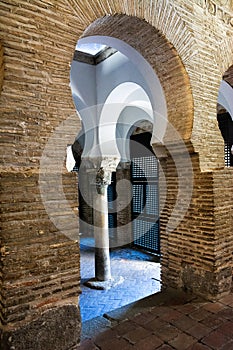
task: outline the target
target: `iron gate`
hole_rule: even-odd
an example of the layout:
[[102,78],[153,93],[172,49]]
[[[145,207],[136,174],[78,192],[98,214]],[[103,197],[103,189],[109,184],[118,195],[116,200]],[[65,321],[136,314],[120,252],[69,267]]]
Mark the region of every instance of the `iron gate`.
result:
[[230,143],[226,143],[225,141],[224,149],[225,166],[228,167],[233,166],[233,154],[231,153],[231,149],[232,145]]
[[131,169],[131,178],[133,190],[132,210],[134,245],[152,251],[153,253],[160,254],[159,218],[159,186],[158,181],[159,175],[158,162],[156,156],[150,155],[152,156],[138,157],[132,158]]

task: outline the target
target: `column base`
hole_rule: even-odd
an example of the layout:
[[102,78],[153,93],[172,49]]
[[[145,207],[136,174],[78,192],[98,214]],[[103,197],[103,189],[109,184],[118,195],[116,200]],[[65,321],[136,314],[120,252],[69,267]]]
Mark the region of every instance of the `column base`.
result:
[[99,281],[98,279],[94,278],[84,283],[84,285],[92,289],[101,290],[108,290],[124,282],[124,279],[121,275],[117,280],[112,278],[106,281]]
[[2,330],[0,348],[3,350],[23,350],[27,349],[34,350],[66,350],[70,349],[76,345],[78,345],[80,340],[81,326],[80,314],[78,306],[74,305],[66,305],[45,311],[38,319],[34,320],[19,328],[8,330],[4,329]]
[[231,292],[232,284],[232,268],[228,267],[221,270],[217,272],[206,271],[201,269],[197,269],[189,264],[183,264],[182,279],[184,289],[196,295],[198,295],[208,300],[212,300],[213,301],[217,300]]

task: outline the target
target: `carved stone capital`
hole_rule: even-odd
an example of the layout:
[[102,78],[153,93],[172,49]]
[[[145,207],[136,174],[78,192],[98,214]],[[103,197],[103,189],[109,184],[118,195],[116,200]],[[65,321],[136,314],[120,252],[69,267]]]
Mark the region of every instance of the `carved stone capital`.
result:
[[101,167],[102,167],[107,171],[113,172],[116,171],[117,165],[119,164],[120,160],[120,158],[114,157],[115,158],[111,157],[112,158],[108,157],[105,157],[107,158],[102,158],[101,163]]
[[96,185],[99,186],[105,186],[110,184],[111,182],[111,171],[107,170],[102,167],[101,166],[97,172],[96,177]]
[[95,181],[96,179],[96,184],[97,192],[100,194],[104,194],[104,192],[106,188],[110,183],[111,185],[111,176],[113,171],[116,171],[116,168],[119,162],[119,159],[113,158],[104,158],[106,159],[102,159],[100,165],[99,169],[97,171]]

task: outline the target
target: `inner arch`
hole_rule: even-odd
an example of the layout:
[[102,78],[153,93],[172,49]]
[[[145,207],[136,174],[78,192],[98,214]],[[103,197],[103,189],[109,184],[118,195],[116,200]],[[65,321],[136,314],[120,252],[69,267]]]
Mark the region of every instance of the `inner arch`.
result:
[[[106,16],[98,19],[89,25],[83,34],[82,39],[89,40],[99,40],[101,37],[106,43],[113,42],[115,48],[122,43],[121,52],[129,55],[136,68],[139,69],[148,80],[149,84],[148,90],[145,90],[149,96],[154,112],[159,114],[151,141],[154,144],[166,141],[171,142],[170,135],[165,135],[165,131],[167,126],[168,121],[177,131],[184,140],[190,140],[193,127],[193,102],[192,91],[188,75],[184,65],[178,53],[175,48],[160,31],[145,21],[134,16],[120,15]],[[156,79],[162,89],[163,95],[163,99],[157,99],[158,90],[156,86]],[[145,60],[141,65],[140,57]],[[138,28],[140,28],[140,36],[138,36]],[[167,105],[164,110],[163,105]],[[173,89],[171,95],[171,87]],[[156,98],[156,103],[153,102]]]
[[218,102],[221,106],[225,108],[227,112],[231,115],[232,121],[233,119],[233,90],[232,88],[226,81],[222,80],[220,85],[218,97]]
[[[122,160],[127,158],[128,151],[125,150],[128,148],[127,138],[128,133],[132,126],[132,125],[142,120],[147,120],[153,123],[154,121],[154,116],[151,103],[148,96],[143,88],[137,84],[132,82],[126,82],[119,85],[109,94],[101,111],[99,127],[99,137],[101,152],[102,156],[120,156]],[[126,142],[127,146],[124,146]]]
[[[83,38],[78,41],[78,45],[91,44],[101,44],[115,49],[119,54],[121,61],[121,65],[130,65],[133,73],[129,76],[128,70],[126,72],[125,77],[120,80],[115,75],[114,79],[108,79],[114,62],[114,58],[107,59],[103,65],[96,66],[95,70],[92,74],[93,83],[97,86],[95,99],[91,100],[90,96],[87,92],[83,91],[83,87],[77,86],[77,81],[74,77],[80,75],[80,69],[77,68],[77,63],[73,61],[71,68],[71,87],[74,100],[77,109],[82,119],[84,129],[96,128],[104,123],[109,117],[104,117],[109,106],[109,102],[114,103],[124,102],[130,103],[137,100],[146,101],[150,104],[149,108],[156,117],[153,117],[154,125],[154,130],[152,138],[152,142],[158,141],[162,142],[167,126],[167,109],[165,97],[162,86],[154,70],[151,66],[139,52],[122,40],[111,37],[98,35],[96,36],[90,36]],[[91,132],[92,140],[102,143],[106,141],[102,133],[99,139]],[[87,118],[83,112],[83,107],[88,108],[92,107],[91,110],[92,118]],[[91,143],[88,150],[85,144],[83,156],[90,151],[90,147],[96,146]],[[103,82],[108,82],[109,87],[106,89],[102,89]],[[129,101],[125,99],[126,88],[129,88],[127,94]],[[116,149],[116,144],[111,146]],[[99,94],[98,85],[101,91]],[[95,95],[90,87],[93,96]],[[142,97],[143,93],[147,98]],[[97,121],[93,124],[94,118]],[[99,107],[94,108],[94,104]],[[141,85],[142,90],[138,89]],[[121,84],[127,84],[120,87]],[[144,106],[141,108],[148,108]],[[113,95],[110,94],[114,91]]]

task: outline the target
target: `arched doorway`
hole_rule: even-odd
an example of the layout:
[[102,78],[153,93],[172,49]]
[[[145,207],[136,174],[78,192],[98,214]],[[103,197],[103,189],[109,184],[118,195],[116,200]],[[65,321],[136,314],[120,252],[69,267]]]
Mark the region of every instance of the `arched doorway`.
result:
[[150,144],[151,136],[151,132],[144,132],[140,133],[134,133],[131,137],[131,179],[133,192],[132,201],[132,222],[133,242],[134,246],[141,248],[159,256],[160,256],[160,243],[159,220],[159,164],[158,160],[154,154]]
[[[140,68],[143,64],[150,73],[144,76],[136,69],[130,58],[111,47],[106,48],[92,43],[93,37],[88,44],[86,40],[84,44],[89,47],[99,47],[101,51],[93,56],[95,60],[99,62],[95,67],[86,62],[87,58],[87,52],[77,51],[76,55],[77,61],[72,63],[71,76],[71,85],[76,106],[82,118],[83,128],[85,139],[82,156],[82,160],[85,169],[79,180],[82,195],[82,188],[83,184],[86,191],[88,181],[87,176],[88,171],[93,171],[100,158],[104,161],[108,159],[117,159],[120,164],[122,175],[122,168],[126,169],[131,160],[132,147],[130,149],[130,135],[135,128],[134,125],[144,120],[150,121],[150,138],[143,146],[152,153],[150,141],[155,119],[164,116],[165,122],[160,129],[165,131],[166,123],[166,105],[162,88],[156,75],[146,61],[133,49],[133,53],[137,58]],[[132,232],[132,212],[128,210],[132,202],[125,202],[126,196],[131,200],[131,188],[126,186],[122,198],[118,192],[117,207],[122,209],[118,212],[116,229],[110,237],[110,249],[135,242],[139,245],[139,237],[136,239],[136,233]],[[89,81],[80,87],[76,83],[76,73],[84,74],[85,68]],[[154,80],[153,85],[157,92],[153,99],[153,104],[158,106],[156,111],[153,111],[151,100],[147,94],[151,95],[150,86],[153,74]],[[158,261],[156,257],[156,273],[152,275],[157,284],[160,285],[160,278],[158,270]],[[83,96],[89,91],[88,99],[92,99],[91,108],[86,107]],[[94,221],[91,225],[88,221],[92,215],[88,215],[86,222],[89,238],[92,230],[91,226],[95,225]],[[98,88],[99,83],[102,87],[101,91],[93,92],[93,81]],[[148,229],[147,224],[139,235],[144,237]],[[88,200],[92,201],[94,196],[89,188]],[[119,79],[112,79],[111,74],[114,78],[117,70]],[[121,42],[122,46],[130,50],[127,44]],[[82,39],[79,47],[83,49],[83,40]],[[147,193],[150,198],[153,203],[152,194]],[[148,291],[140,296],[143,297],[148,295]],[[148,193],[148,187],[152,188],[151,184],[145,187]],[[106,51],[111,53],[108,59]],[[96,97],[96,105],[92,104]],[[157,286],[154,291],[161,290]],[[104,61],[100,56],[104,54]],[[89,208],[93,208],[93,201]],[[146,81],[149,76],[150,83]],[[91,164],[94,169],[89,169]],[[136,279],[134,283],[140,283]],[[137,231],[136,225],[133,230]],[[159,254],[158,248],[155,253]],[[108,215],[108,219],[113,216]],[[149,248],[144,245],[144,249]],[[150,280],[154,279],[150,275]],[[118,169],[115,173],[119,174]],[[116,44],[119,45],[119,39]]]
[[[6,154],[4,167],[6,182],[11,188],[15,188],[18,182],[22,194],[14,199],[25,198],[25,189],[38,188],[38,164],[44,145],[58,124],[66,119],[66,115],[74,112],[67,80],[72,47],[84,28],[97,18],[105,15],[94,25],[96,32],[91,27],[88,35],[104,35],[116,37],[138,49],[158,73],[164,88],[169,106],[169,115],[180,122],[187,140],[191,132],[192,112],[191,94],[185,69],[189,69],[195,104],[195,117],[196,129],[203,129],[195,135],[201,140],[207,128],[202,127],[208,119],[203,119],[203,123],[198,123],[198,113],[205,113],[203,105],[204,99],[209,105],[211,89],[215,95],[219,74],[219,67],[227,65],[232,58],[228,30],[228,23],[220,23],[221,19],[207,11],[202,11],[199,6],[177,7],[177,3],[159,1],[146,8],[145,17],[140,3],[129,8],[125,2],[98,2],[92,12],[89,2],[84,0],[82,12],[77,1],[69,1],[59,6],[52,2],[38,2],[29,10],[27,2],[17,9],[12,2],[4,6],[4,55],[7,75],[4,83],[3,96],[4,117],[14,126],[9,135],[14,140],[15,130],[15,123],[19,123],[20,136],[6,147]],[[33,226],[28,225],[32,244],[31,248],[38,252],[37,241],[51,261],[51,269],[42,263],[41,269],[33,267],[32,274],[28,255],[15,253],[14,248],[4,258],[4,266],[8,266],[7,261],[11,261],[11,266],[18,272],[20,284],[25,277],[20,273],[21,261],[25,266],[29,282],[22,284],[22,289],[18,291],[18,283],[10,285],[12,294],[7,293],[3,306],[4,320],[8,323],[8,314],[15,320],[11,325],[16,329],[18,325],[34,322],[46,306],[55,315],[56,325],[64,319],[65,311],[71,311],[65,306],[72,304],[77,315],[76,300],[79,290],[78,246],[75,241],[67,244],[66,235],[70,233],[70,214],[64,216],[63,207],[59,214],[57,200],[54,212],[65,225],[64,238],[58,235],[61,245],[57,245],[51,220],[44,211],[43,203],[36,192],[25,207],[31,210],[31,206],[38,200],[43,213],[43,222],[39,215],[33,215]],[[183,226],[183,230],[171,236],[167,248],[168,252],[164,271],[168,281],[173,281],[175,286],[179,285],[180,273],[187,262],[187,276],[198,285],[192,267],[196,268],[203,286],[202,294],[214,291],[217,295],[226,291],[228,287],[223,283],[228,277],[223,273],[224,268],[228,268],[230,259],[222,242],[231,242],[231,221],[223,220],[229,224],[225,232],[219,224],[219,231],[209,236],[207,229],[215,230],[216,222],[210,210],[206,213],[206,208],[214,208],[216,200],[209,203],[211,193],[216,192],[214,185],[203,193],[203,205],[193,201],[193,211],[188,215],[196,219]],[[53,298],[45,292],[39,295],[37,288],[33,294],[33,284],[29,283],[32,277],[41,277],[48,273],[47,278],[59,281],[61,288],[54,283]],[[11,244],[7,232],[25,233],[28,213],[25,209],[25,222],[21,214],[16,222],[6,224],[4,239]],[[19,32],[14,31],[18,24],[15,10],[19,10],[26,23],[29,17],[36,38],[40,38],[42,42],[38,46],[38,40],[27,40],[25,49],[25,40],[28,36],[28,25],[22,25]],[[214,21],[215,31],[206,31],[211,38],[209,47],[199,34],[207,29],[203,24],[203,18]],[[213,43],[218,39],[218,34],[223,40],[222,50],[215,50],[214,60],[206,60],[204,47],[212,54]],[[78,333],[78,319],[75,327],[72,319],[72,325],[65,330],[63,339],[67,347],[76,327]],[[39,308],[31,308],[24,314],[24,297],[28,292]],[[203,266],[210,270],[210,279],[214,280],[209,289],[205,288],[206,282]],[[211,241],[211,249],[207,252],[199,245],[200,238],[206,242]],[[181,88],[176,84],[171,103],[169,94],[170,88],[176,80],[181,81]],[[10,279],[10,271],[4,270],[3,287],[8,286]],[[179,233],[186,239],[180,249],[173,250],[179,240]],[[131,18],[117,13],[125,13],[147,19],[148,23],[135,18]],[[19,295],[16,307],[10,303],[11,295]],[[68,134],[63,130],[56,139],[62,140]],[[206,95],[201,99],[203,89],[197,94],[200,86],[205,86]],[[12,164],[17,165],[18,175],[12,174]],[[196,225],[199,218],[201,222],[196,231],[190,228]],[[12,84],[11,77],[15,77],[21,84]],[[62,153],[65,147],[56,147],[57,153]],[[46,334],[54,330],[47,324]],[[187,241],[191,241],[195,234],[195,243],[188,245]],[[197,192],[201,193],[199,181],[196,185]],[[25,89],[26,93],[22,99],[15,97],[20,96]],[[207,156],[210,160],[215,144]],[[223,177],[222,173],[218,175],[220,185]],[[181,89],[185,79],[188,87]],[[72,187],[75,181],[66,179]],[[51,338],[53,349],[56,336]],[[161,31],[157,34],[152,25]],[[207,78],[211,79],[211,84],[206,84]],[[182,102],[175,104],[178,96]],[[53,181],[53,190],[59,192],[55,186]],[[140,24],[140,35],[138,35],[138,24]],[[26,242],[21,245],[24,252]],[[210,183],[207,173],[204,177]],[[218,236],[219,247],[215,244]],[[173,45],[178,49],[178,55],[174,49]],[[11,206],[11,196],[7,200]],[[31,231],[34,231],[36,242],[34,239]],[[51,245],[51,237],[56,245]],[[222,202],[222,198],[218,195],[217,199]],[[61,258],[59,263],[54,256]],[[41,22],[42,13],[46,15]],[[173,44],[168,44],[165,37]],[[198,254],[193,254],[194,247]],[[71,286],[66,286],[69,279]],[[16,60],[19,67],[15,69]],[[5,141],[8,145],[8,134]],[[13,44],[13,36],[17,43]],[[233,207],[229,205],[229,213]],[[230,253],[232,245],[228,245]],[[168,207],[167,215],[171,214]],[[179,57],[184,61],[184,67]],[[167,66],[172,62],[177,64]],[[32,165],[34,171],[29,170]],[[219,260],[223,256],[226,260]],[[189,14],[190,20],[186,21]],[[212,259],[208,261],[210,255]]]
[[217,111],[217,117],[220,130],[224,140],[224,152],[225,166],[229,167],[233,165],[233,66],[231,66],[225,73],[223,76],[223,79],[220,85],[218,98]]
[[[109,159],[113,159],[115,165],[111,168],[111,172],[115,170],[116,166],[122,159],[127,161],[127,134],[134,123],[139,120],[147,119],[152,123],[153,127],[152,137],[153,149],[157,150],[164,142],[173,142],[175,146],[184,138],[188,140],[190,135],[192,124],[192,101],[183,66],[178,56],[167,41],[163,39],[170,53],[165,50],[167,58],[164,63],[166,67],[159,69],[161,56],[150,55],[141,49],[138,51],[126,41],[131,42],[132,36],[125,41],[121,40],[116,32],[116,37],[100,35],[104,27],[97,22],[93,27],[89,26],[80,42],[82,44],[94,44],[98,49],[92,58],[92,64],[88,66],[87,75],[89,79],[85,79],[85,71],[84,66],[88,63],[82,61],[84,55],[75,54],[77,60],[72,62],[71,73],[71,84],[74,101],[83,123],[83,129],[89,137],[84,146],[83,158],[90,165],[95,157],[103,156],[103,164],[107,167]],[[180,82],[179,97],[176,101],[170,100],[167,82],[162,72],[165,68],[169,71],[173,69],[174,63],[184,79]],[[187,200],[183,200],[182,212],[178,221],[174,214],[174,225],[181,220],[189,204],[191,189],[187,195]],[[144,22],[145,27],[151,31],[155,46],[160,43],[159,33],[152,27]],[[137,119],[134,113],[127,115],[128,119],[124,120],[119,119],[126,114],[129,107],[145,114]],[[167,214],[163,212],[162,229],[166,238]],[[137,25],[140,20],[135,18],[130,18],[136,34]],[[168,124],[173,125],[173,129],[177,131],[178,138],[174,139],[175,133],[169,132]],[[95,181],[89,172],[85,179],[89,183]],[[119,16],[120,21],[128,21],[128,16]],[[75,76],[84,82],[81,89]],[[124,138],[124,143],[118,141],[119,136]],[[112,75],[111,67],[115,67],[115,74]],[[117,129],[116,125],[122,125],[124,126]],[[184,97],[181,104],[180,95]],[[98,85],[97,91],[92,90]],[[155,61],[150,61],[153,56]],[[155,72],[155,66],[159,76]],[[177,79],[171,75],[171,79]],[[163,258],[164,263],[167,258]],[[121,69],[127,67],[127,70]]]

